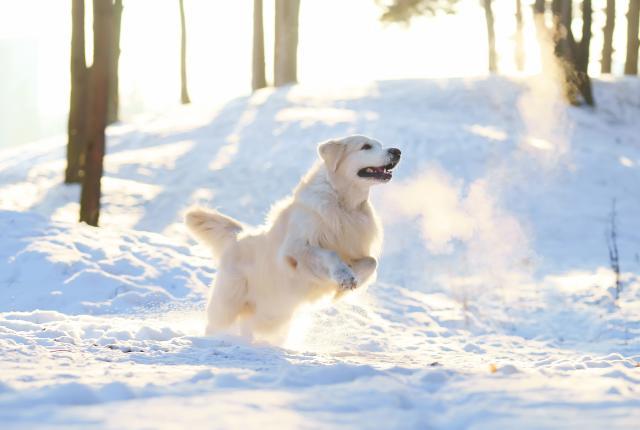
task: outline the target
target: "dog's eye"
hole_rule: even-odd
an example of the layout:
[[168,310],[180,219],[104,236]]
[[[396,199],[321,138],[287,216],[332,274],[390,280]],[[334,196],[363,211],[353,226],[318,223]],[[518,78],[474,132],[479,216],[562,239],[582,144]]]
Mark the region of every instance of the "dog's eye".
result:
[[372,145],[371,145],[367,143],[368,144],[364,144],[361,148],[361,150],[368,150],[372,149]]

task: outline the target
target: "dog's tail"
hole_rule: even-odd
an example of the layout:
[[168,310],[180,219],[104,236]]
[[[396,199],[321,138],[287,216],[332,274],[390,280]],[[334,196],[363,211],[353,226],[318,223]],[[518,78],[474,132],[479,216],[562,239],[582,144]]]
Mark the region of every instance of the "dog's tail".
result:
[[212,249],[215,258],[219,259],[229,244],[236,242],[239,234],[243,231],[244,227],[239,221],[215,211],[197,207],[188,210],[185,215],[185,224],[190,232],[198,241]]

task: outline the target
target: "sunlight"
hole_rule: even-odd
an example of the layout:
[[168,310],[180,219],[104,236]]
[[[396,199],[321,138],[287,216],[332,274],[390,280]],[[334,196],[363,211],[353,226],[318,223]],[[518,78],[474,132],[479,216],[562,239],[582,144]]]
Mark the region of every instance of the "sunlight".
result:
[[[640,1],[614,0],[536,2],[529,0],[261,0],[225,1],[171,0],[0,0],[0,56],[4,78],[0,85],[0,428],[182,429],[233,428],[247,429],[500,428],[635,429],[640,421],[640,198],[639,98],[635,36]],[[612,34],[611,74],[606,69]]]
[[146,176],[150,176],[157,173],[152,170],[170,170],[174,169],[176,161],[191,150],[196,143],[192,140],[182,140],[177,142],[154,146],[154,150],[151,154],[146,148],[138,149],[123,150],[110,154],[105,157],[105,170],[110,173],[115,174],[119,173],[128,166],[136,166],[136,172]]
[[503,131],[491,126],[485,126],[474,124],[473,126],[467,127],[469,131],[477,135],[488,138],[488,139],[498,141],[503,141],[507,139],[507,134]]
[[[300,37],[299,78],[306,84],[322,84],[343,85],[389,79],[486,75],[485,30],[480,2],[465,2],[456,15],[434,18],[418,17],[409,26],[384,25],[379,22],[380,10],[373,0],[303,2],[300,12]],[[177,3],[139,0],[125,5],[122,20],[120,71],[120,88],[123,119],[131,119],[143,112],[163,112],[176,104],[179,92],[179,23],[177,17]],[[2,0],[3,10],[12,12],[0,17],[0,40],[18,46],[34,45],[36,49],[26,50],[18,71],[9,67],[8,82],[18,82],[14,78],[32,69],[37,83],[36,99],[38,120],[35,128],[10,131],[19,140],[63,132],[67,112],[69,83],[64,77],[67,71],[69,26],[69,3],[65,2],[64,7],[40,0],[17,2]],[[194,100],[199,104],[218,104],[232,97],[249,92],[251,77],[251,1],[221,4],[214,2],[187,2],[189,83]],[[493,2],[501,73],[514,74],[514,2]],[[540,71],[537,47],[529,5],[524,1],[525,75]],[[273,51],[273,0],[266,0],[264,6],[266,53]],[[625,36],[622,26],[616,26],[616,42],[623,45]],[[38,7],[40,19],[26,18],[34,7]],[[267,54],[267,78],[271,79],[273,64]],[[615,50],[615,64],[619,69],[622,52]],[[87,52],[91,54],[91,32],[87,31]],[[593,56],[592,73],[598,73],[597,56]],[[600,32],[594,32],[594,45],[601,43]],[[600,14],[595,14],[594,27],[602,21]],[[461,31],[482,37],[460,37]],[[145,22],[145,32],[138,31],[140,22]],[[8,139],[1,135],[0,145],[5,146]],[[149,8],[153,8],[153,19],[148,19]],[[13,14],[24,19],[6,19]],[[216,34],[225,34],[224,43]],[[7,88],[14,91],[14,83]]]
[[286,108],[279,111],[276,115],[276,120],[280,122],[299,122],[302,128],[306,128],[311,126],[318,122],[326,125],[331,126],[341,123],[354,123],[357,117],[356,112],[352,110],[333,108],[316,108],[297,107],[293,108]]
[[528,137],[525,139],[525,143],[530,146],[537,149],[545,151],[549,151],[553,149],[553,144],[552,144],[548,141],[544,139],[535,137]]
[[626,167],[634,167],[635,165],[634,161],[627,157],[621,156],[619,159],[620,164]]

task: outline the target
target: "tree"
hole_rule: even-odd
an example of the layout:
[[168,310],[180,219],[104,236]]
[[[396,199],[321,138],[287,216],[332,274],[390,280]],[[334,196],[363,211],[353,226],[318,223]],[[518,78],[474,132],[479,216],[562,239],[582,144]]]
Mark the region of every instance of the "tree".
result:
[[606,12],[606,20],[603,29],[603,34],[604,36],[601,65],[601,73],[611,73],[611,61],[613,50],[613,38],[615,22],[615,15],[616,11],[615,6],[615,0],[607,0],[605,12]]
[[253,44],[252,67],[252,89],[255,90],[266,87],[264,43],[263,18],[263,4],[262,0],[254,0],[253,19]]
[[274,81],[275,87],[297,82],[297,57],[298,35],[298,25],[300,0],[276,0],[275,5],[275,41],[274,64]]
[[186,52],[187,48],[186,45],[187,41],[186,28],[186,24],[183,0],[179,0],[180,17],[181,29],[181,60],[181,104],[189,104],[190,100],[187,83],[186,56]]
[[110,61],[109,66],[109,88],[108,125],[118,121],[119,97],[119,75],[118,71],[119,67],[120,45],[121,23],[122,10],[123,10],[122,0],[115,0],[113,4],[113,24]]
[[85,145],[88,73],[85,56],[84,0],[72,0],[72,27],[70,73],[71,79],[70,102],[68,125],[67,164],[65,172],[65,183],[80,183],[82,176],[82,164]]
[[522,0],[516,0],[516,11],[515,16],[516,20],[515,51],[515,56],[516,66],[518,71],[524,71],[524,63],[525,55],[524,50],[523,25]]
[[554,28],[555,53],[561,62],[565,77],[565,92],[568,99],[572,104],[578,104],[578,91],[582,96],[585,102],[590,105],[594,105],[590,78],[587,71],[591,33],[591,0],[583,0],[583,33],[579,46],[575,40],[571,27],[572,19],[572,0],[553,0],[551,4],[553,16]]
[[638,61],[639,39],[640,13],[640,0],[629,0],[629,5],[627,15],[628,26],[627,35],[627,43],[626,58],[624,72],[628,75],[636,75],[638,72]]
[[582,35],[580,41],[575,48],[576,52],[575,57],[575,65],[577,72],[576,76],[578,88],[586,103],[592,107],[595,103],[593,98],[591,81],[588,72],[590,53],[590,45],[592,34],[591,25],[592,27],[592,4],[591,0],[583,0],[582,5]]
[[485,18],[487,27],[488,49],[488,58],[489,70],[492,74],[497,72],[497,58],[495,41],[494,18],[492,7],[492,0],[483,0],[483,5],[485,14]]
[[111,0],[93,0],[93,31],[94,35],[93,52],[93,64],[91,69],[89,91],[89,112],[87,136],[87,144],[80,207],[80,220],[94,226],[98,225],[100,209],[101,181],[103,169],[103,159],[105,151],[105,130],[107,123],[109,84],[109,69],[113,24],[113,9]]

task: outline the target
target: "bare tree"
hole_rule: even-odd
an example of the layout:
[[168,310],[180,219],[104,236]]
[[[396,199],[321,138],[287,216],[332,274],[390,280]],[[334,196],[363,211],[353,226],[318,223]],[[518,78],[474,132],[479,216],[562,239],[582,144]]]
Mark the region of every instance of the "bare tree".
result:
[[577,86],[585,101],[589,105],[594,106],[594,101],[592,91],[592,87],[588,73],[589,60],[590,56],[590,45],[592,34],[592,4],[591,0],[583,0],[582,5],[582,35],[580,41],[575,47],[575,66],[577,74],[576,79]]
[[181,104],[187,104],[191,103],[188,91],[187,81],[186,58],[187,43],[186,24],[183,0],[179,0],[180,17],[181,29]]
[[275,41],[274,64],[274,81],[275,87],[297,82],[297,58],[298,36],[298,27],[300,0],[276,0],[275,5]]
[[65,172],[65,183],[80,183],[82,176],[82,165],[85,146],[88,72],[86,64],[85,50],[84,20],[85,16],[84,0],[72,0],[72,27],[70,73],[71,79],[70,102],[68,125],[67,164]]
[[611,73],[611,61],[613,50],[613,38],[615,22],[615,15],[616,11],[615,6],[616,0],[607,0],[605,11],[606,15],[606,20],[603,29],[603,34],[604,38],[601,65],[601,73]]
[[628,75],[636,75],[638,72],[638,56],[639,44],[640,10],[640,0],[629,0],[629,5],[627,15],[628,26],[627,35],[627,43],[626,58],[624,72]]
[[516,0],[516,11],[515,15],[516,21],[515,49],[515,58],[516,66],[518,71],[523,71],[524,69],[525,54],[524,50],[523,23],[522,0]]
[[483,4],[487,29],[488,47],[488,60],[489,70],[492,74],[497,72],[497,58],[495,40],[494,20],[494,16],[492,8],[492,0],[483,0]]
[[105,130],[107,123],[109,84],[109,63],[110,59],[113,24],[113,13],[112,0],[93,0],[93,32],[94,36],[93,51],[93,64],[91,70],[89,90],[89,111],[86,155],[80,205],[80,220],[94,226],[98,225],[100,210],[101,180],[103,169],[103,159],[105,151]]
[[254,0],[253,19],[253,45],[252,68],[252,89],[255,90],[266,87],[264,43],[263,16],[263,0]]
[[119,75],[118,71],[119,67],[120,47],[121,19],[123,7],[122,0],[115,0],[113,4],[113,24],[110,61],[109,66],[109,83],[108,116],[108,125],[116,122],[119,118],[118,114],[119,106]]
[[574,104],[578,104],[578,92],[582,95],[585,102],[590,105],[594,104],[590,78],[587,72],[591,34],[591,0],[583,0],[583,33],[579,46],[575,40],[571,27],[572,19],[572,0],[553,0],[551,4],[554,24],[554,30],[555,52],[561,63],[565,76],[565,92],[569,101]]

